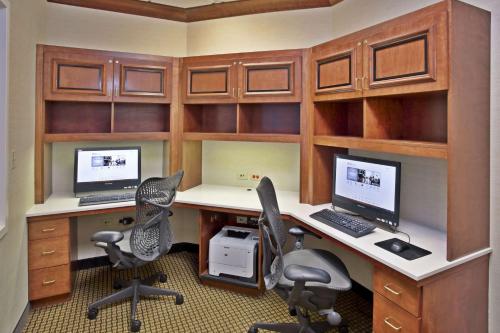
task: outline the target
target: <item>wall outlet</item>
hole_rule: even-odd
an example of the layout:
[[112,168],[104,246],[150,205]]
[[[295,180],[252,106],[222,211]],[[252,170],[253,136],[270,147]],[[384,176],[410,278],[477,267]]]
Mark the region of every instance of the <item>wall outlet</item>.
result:
[[236,218],[236,222],[239,224],[247,224],[248,220],[248,217],[242,216],[237,216]]
[[241,172],[239,173],[238,174],[238,179],[241,180],[248,180],[248,176],[247,173]]
[[259,182],[261,180],[261,176],[257,173],[251,173],[250,176],[250,180],[257,182]]

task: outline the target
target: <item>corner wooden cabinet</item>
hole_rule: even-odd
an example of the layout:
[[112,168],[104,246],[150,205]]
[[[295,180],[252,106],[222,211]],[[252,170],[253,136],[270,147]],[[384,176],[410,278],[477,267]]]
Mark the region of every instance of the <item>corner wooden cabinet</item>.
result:
[[183,59],[182,79],[182,94],[184,104],[247,103],[267,103],[300,102],[302,91],[301,73],[302,69],[301,60],[301,50],[296,51],[280,51],[249,53],[230,55],[192,57]]
[[447,40],[447,12],[437,12],[428,14],[416,13],[407,16],[405,21],[400,21],[395,24],[383,24],[316,46],[312,48],[312,59],[313,85],[312,92],[316,101],[336,99],[344,99],[361,97],[402,93],[411,93],[446,90],[448,86]]

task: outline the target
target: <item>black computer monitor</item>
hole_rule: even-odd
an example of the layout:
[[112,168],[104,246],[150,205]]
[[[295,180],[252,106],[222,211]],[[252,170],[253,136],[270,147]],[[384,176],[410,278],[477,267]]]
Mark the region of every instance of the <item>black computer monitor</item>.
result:
[[334,170],[333,180],[332,203],[334,206],[342,208],[358,214],[368,219],[386,223],[393,227],[399,226],[401,163],[389,161],[346,155],[337,154],[334,158],[333,170]]
[[74,167],[74,193],[86,192],[137,188],[141,181],[141,147],[118,147],[114,148],[78,148],[75,150]]

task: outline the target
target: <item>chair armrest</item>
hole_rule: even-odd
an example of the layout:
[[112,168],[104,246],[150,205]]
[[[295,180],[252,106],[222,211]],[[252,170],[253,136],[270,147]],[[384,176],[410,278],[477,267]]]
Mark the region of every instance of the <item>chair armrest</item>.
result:
[[111,243],[115,243],[120,241],[124,238],[124,234],[122,232],[116,231],[99,231],[101,232],[96,232],[91,238],[92,241],[98,242]]
[[325,271],[321,269],[306,266],[298,265],[290,265],[285,268],[284,272],[284,276],[288,279],[295,282],[317,282],[326,284],[331,282],[331,278],[329,274]]
[[289,234],[296,237],[302,237],[305,235],[310,235],[315,237],[319,239],[321,239],[321,237],[309,231],[308,230],[298,226],[295,226],[289,229]]

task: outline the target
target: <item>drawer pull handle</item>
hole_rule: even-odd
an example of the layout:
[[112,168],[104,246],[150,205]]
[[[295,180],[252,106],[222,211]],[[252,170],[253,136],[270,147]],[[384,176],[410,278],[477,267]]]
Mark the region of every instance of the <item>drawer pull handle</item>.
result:
[[402,326],[397,326],[390,322],[389,320],[391,319],[390,317],[386,317],[384,320],[384,323],[390,327],[394,330],[396,331],[400,331],[402,328]]
[[55,226],[54,228],[50,228],[42,229],[42,232],[46,233],[47,232],[52,232],[56,230]]
[[42,285],[45,286],[51,285],[55,283],[56,282],[55,278],[54,280],[50,280],[46,281],[48,280],[43,280]]
[[45,256],[54,254],[56,251],[57,250],[52,250],[48,251],[44,251],[42,252],[42,256]]
[[390,287],[389,288],[389,284],[385,284],[387,285],[384,285],[384,289],[385,289],[393,294],[398,296],[401,295],[401,292],[399,292],[395,290]]

